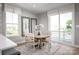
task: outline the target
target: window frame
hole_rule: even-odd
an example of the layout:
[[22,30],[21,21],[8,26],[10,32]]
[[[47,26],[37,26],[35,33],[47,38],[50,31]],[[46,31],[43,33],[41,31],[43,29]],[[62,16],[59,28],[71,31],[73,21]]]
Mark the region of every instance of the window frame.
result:
[[23,19],[25,18],[29,20],[29,26],[28,24],[29,28],[29,34],[30,32],[30,20],[31,22],[30,17],[22,16],[21,17],[21,36],[25,36],[24,32],[24,28],[22,27],[24,27],[23,22],[24,24]]
[[[7,13],[11,13],[12,15],[10,16],[12,16],[11,21],[12,19],[12,23],[10,23],[6,22],[6,36],[9,37],[18,36],[19,35],[19,20],[18,21],[17,23],[15,23],[13,22],[14,18],[13,20],[14,15],[13,14],[17,14],[15,15],[20,16],[16,13],[10,12],[6,12],[6,17],[7,17]],[[17,26],[17,34],[15,35],[8,35],[7,32],[7,24],[12,25],[13,27],[13,25]],[[18,16],[18,20],[19,18]],[[7,22],[7,18],[6,19]]]

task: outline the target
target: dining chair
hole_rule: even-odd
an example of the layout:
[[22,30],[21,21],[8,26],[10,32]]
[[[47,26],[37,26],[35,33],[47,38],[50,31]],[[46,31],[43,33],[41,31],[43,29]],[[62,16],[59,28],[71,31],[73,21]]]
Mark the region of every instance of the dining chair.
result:
[[39,42],[35,42],[34,35],[33,33],[28,33],[25,37],[26,45],[31,46],[37,48],[35,47],[38,43]]

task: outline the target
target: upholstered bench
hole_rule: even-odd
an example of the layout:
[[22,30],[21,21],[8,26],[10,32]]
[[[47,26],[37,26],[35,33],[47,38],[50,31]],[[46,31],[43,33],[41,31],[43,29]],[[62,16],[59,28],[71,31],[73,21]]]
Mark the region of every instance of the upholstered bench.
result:
[[21,53],[14,48],[10,48],[12,49],[3,50],[2,53],[2,55],[20,55]]

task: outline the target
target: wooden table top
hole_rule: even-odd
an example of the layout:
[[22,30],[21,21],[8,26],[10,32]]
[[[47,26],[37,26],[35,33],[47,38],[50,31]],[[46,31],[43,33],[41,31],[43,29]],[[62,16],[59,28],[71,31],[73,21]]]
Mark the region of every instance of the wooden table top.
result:
[[34,38],[46,38],[50,37],[50,35],[35,35]]

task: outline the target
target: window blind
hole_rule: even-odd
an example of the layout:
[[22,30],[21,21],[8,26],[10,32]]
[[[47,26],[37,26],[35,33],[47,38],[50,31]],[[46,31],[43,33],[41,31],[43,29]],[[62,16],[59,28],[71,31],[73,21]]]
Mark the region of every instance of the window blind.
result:
[[48,12],[48,16],[54,15],[58,15],[59,10],[53,10]]
[[59,8],[49,11],[47,13],[48,16],[60,14],[60,13],[73,12],[74,10],[74,5],[72,4],[70,5],[69,5]]
[[71,5],[69,5],[59,9],[59,13],[64,14],[62,13],[73,12],[74,11],[74,7],[73,4]]
[[7,4],[5,4],[5,12],[10,12],[15,13],[19,15],[23,14],[22,13],[22,12],[21,8],[19,8],[15,6]]

